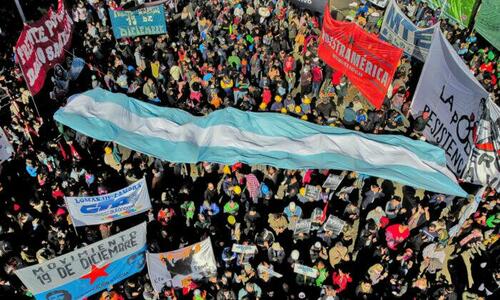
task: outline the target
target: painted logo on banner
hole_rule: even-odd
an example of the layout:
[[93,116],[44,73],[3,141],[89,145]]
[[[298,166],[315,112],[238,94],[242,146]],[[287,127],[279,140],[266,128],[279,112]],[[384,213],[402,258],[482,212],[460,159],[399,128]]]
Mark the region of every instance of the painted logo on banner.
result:
[[155,291],[161,292],[164,287],[182,288],[188,286],[192,280],[198,280],[212,276],[217,274],[217,268],[215,258],[212,247],[210,237],[202,241],[180,249],[163,253],[147,253],[146,257],[150,279]]
[[141,271],[145,265],[146,233],[146,222],[136,226],[100,241],[37,265],[28,267],[15,271],[15,273],[37,300],[49,300],[62,299],[66,300],[81,299],[94,294]]
[[405,53],[423,62],[425,62],[431,43],[435,26],[428,28],[419,28],[405,15],[397,5],[396,1],[392,0],[386,10],[380,32],[381,37],[392,44],[404,50]]
[[145,179],[144,178],[121,190],[105,195],[85,197],[64,197],[71,217],[75,226],[80,226],[100,224],[109,222],[138,214],[146,211],[151,208],[151,204]]
[[154,35],[163,34],[167,32],[164,9],[163,5],[157,5],[159,6],[148,7],[132,11],[123,11],[109,10],[112,27],[115,38],[132,37],[146,35]]
[[492,100],[488,99],[483,105],[481,118],[478,126],[474,131],[474,145],[467,170],[462,179],[472,183],[478,184],[500,190],[500,109]]

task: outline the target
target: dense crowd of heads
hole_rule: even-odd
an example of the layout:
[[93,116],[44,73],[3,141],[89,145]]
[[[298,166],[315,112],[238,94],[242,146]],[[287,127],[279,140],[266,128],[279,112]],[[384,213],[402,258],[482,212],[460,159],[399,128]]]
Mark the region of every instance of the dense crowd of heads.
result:
[[[2,127],[15,149],[12,159],[3,163],[0,180],[0,294],[10,299],[31,296],[14,274],[14,270],[43,262],[114,234],[144,220],[148,221],[148,250],[153,253],[174,250],[210,236],[217,260],[218,275],[177,290],[167,287],[159,294],[153,291],[146,270],[90,298],[95,299],[385,299],[475,299],[498,296],[500,279],[498,243],[499,197],[495,190],[486,189],[477,209],[458,230],[451,230],[474,203],[474,198],[456,198],[424,191],[356,173],[331,170],[282,170],[271,166],[221,165],[213,163],[179,164],[159,160],[114,144],[97,141],[54,122],[50,115],[74,93],[99,87],[162,106],[177,107],[197,115],[228,107],[252,111],[270,111],[289,115],[322,125],[343,127],[368,133],[404,135],[421,139],[428,117],[425,113],[415,118],[409,116],[409,104],[423,64],[403,56],[382,109],[373,109],[342,74],[326,66],[317,56],[318,39],[321,29],[321,15],[294,8],[283,0],[171,1],[166,3],[167,34],[114,40],[107,7],[120,9],[120,0],[94,1],[66,1],[74,20],[73,47],[65,62],[55,68],[41,93],[34,98],[42,109],[38,115],[19,68],[15,63],[12,48],[21,25],[12,11],[2,14],[7,22],[0,27],[5,43],[1,50]],[[87,226],[74,230],[63,197],[107,194],[145,177],[154,207],[149,213],[98,226]],[[447,38],[494,100],[498,101],[498,53],[472,32],[441,20],[441,26]],[[438,23],[440,12],[431,10],[422,1],[397,1],[410,18],[422,28]],[[377,32],[383,12],[363,0],[350,18],[371,32]],[[74,56],[84,59],[88,64],[77,80],[70,80],[68,73]],[[38,18],[55,1],[32,1],[27,13]],[[242,255],[231,252],[232,243],[258,245],[256,255]],[[292,272],[296,263],[317,269],[318,277],[312,278]],[[329,174],[345,176],[336,190],[321,187]],[[312,228],[308,234],[293,232],[298,220],[312,218]],[[340,233],[324,225],[331,215],[344,223]],[[319,200],[305,197],[307,186],[319,186],[321,191]],[[281,279],[266,269],[282,274]]]

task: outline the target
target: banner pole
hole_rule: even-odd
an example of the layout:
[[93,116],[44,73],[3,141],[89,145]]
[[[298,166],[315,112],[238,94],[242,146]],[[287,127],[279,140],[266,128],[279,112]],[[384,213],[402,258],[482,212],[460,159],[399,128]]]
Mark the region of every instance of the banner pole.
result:
[[22,21],[25,25],[26,22],[26,19],[23,11],[21,6],[19,2],[19,0],[14,0],[18,11],[22,20]]

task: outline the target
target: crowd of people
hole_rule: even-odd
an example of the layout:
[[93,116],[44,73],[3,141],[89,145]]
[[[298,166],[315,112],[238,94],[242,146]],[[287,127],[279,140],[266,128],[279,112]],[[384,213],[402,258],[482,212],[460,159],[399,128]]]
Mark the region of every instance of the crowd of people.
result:
[[[168,1],[165,5],[168,34],[115,40],[107,10],[133,6],[135,1],[105,0],[65,1],[74,21],[72,49],[67,55],[68,60],[55,68],[41,93],[35,97],[36,107],[12,53],[19,21],[5,22],[0,33],[9,45],[1,48],[2,127],[15,150],[11,159],[1,164],[0,191],[0,277],[0,294],[10,300],[33,297],[15,275],[14,270],[40,263],[102,239],[146,220],[148,224],[148,251],[155,253],[174,250],[210,237],[217,261],[218,274],[180,289],[165,287],[161,293],[154,292],[146,270],[88,299],[386,299],[475,299],[498,298],[500,280],[498,231],[500,197],[496,190],[485,188],[476,212],[454,228],[474,204],[475,198],[454,198],[347,171],[327,170],[284,170],[269,166],[251,166],[239,163],[229,166],[206,162],[195,164],[179,164],[162,161],[114,144],[98,141],[55,123],[51,114],[74,93],[99,87],[162,106],[177,107],[200,116],[225,107],[288,114],[317,124],[343,127],[368,133],[405,135],[412,138],[421,138],[429,116],[424,113],[414,119],[409,115],[409,105],[423,64],[406,56],[402,58],[382,109],[372,108],[342,74],[326,66],[317,56],[318,37],[321,31],[321,15],[300,9],[283,0],[248,0]],[[143,178],[147,178],[153,209],[148,213],[97,226],[73,228],[63,196],[107,194]],[[424,1],[402,0],[399,5],[416,24],[424,28],[439,22],[450,42],[498,104],[498,52],[473,32],[440,19],[440,10],[430,10]],[[378,31],[383,11],[366,1],[356,1],[352,21],[372,32]],[[77,80],[70,80],[69,71],[73,57],[83,58],[87,65]],[[236,254],[230,250],[233,243],[258,246],[255,255]],[[31,1],[32,16],[43,14],[54,1]],[[296,263],[317,269],[316,278],[293,273]],[[343,180],[335,190],[321,187],[329,175],[343,176]],[[307,233],[294,231],[297,222],[309,218],[313,224]],[[308,186],[321,188],[319,200],[305,197]],[[334,217],[343,224],[339,232],[326,225]],[[11,11],[3,14],[6,21],[18,17]],[[475,193],[479,187],[469,187]]]

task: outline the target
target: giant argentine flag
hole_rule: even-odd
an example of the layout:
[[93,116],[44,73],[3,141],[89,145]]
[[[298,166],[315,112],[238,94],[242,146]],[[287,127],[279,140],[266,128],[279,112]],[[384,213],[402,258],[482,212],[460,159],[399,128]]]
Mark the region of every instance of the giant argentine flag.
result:
[[112,141],[134,150],[172,162],[192,163],[203,161],[231,164],[238,162],[250,164],[264,164],[289,169],[321,169],[328,168],[354,171],[373,176],[384,178],[431,191],[460,196],[467,196],[456,182],[454,175],[447,169],[444,150],[426,143],[392,135],[372,135],[344,129],[317,125],[282,114],[245,112],[231,108],[216,111],[205,117],[196,117],[182,110],[155,106],[120,94],[116,94],[100,89],[95,89],[72,97],[66,106],[58,110],[54,116],[55,120],[84,134],[103,141]]

